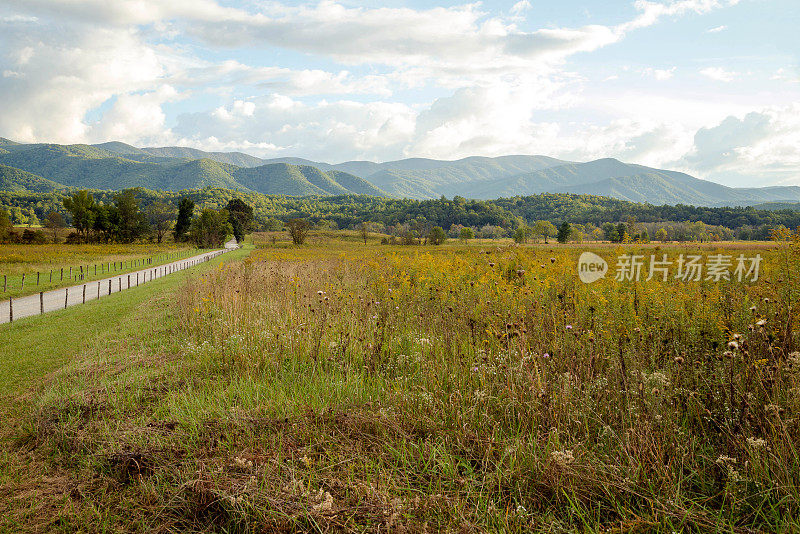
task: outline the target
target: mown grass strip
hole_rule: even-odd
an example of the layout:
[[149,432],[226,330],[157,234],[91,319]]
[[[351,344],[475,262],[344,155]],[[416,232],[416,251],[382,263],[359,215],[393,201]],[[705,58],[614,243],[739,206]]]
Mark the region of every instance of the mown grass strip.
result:
[[231,252],[211,261],[185,271],[184,275],[159,278],[134,290],[124,291],[81,306],[76,306],[9,324],[0,325],[0,389],[7,395],[13,395],[66,363],[75,355],[92,346],[97,339],[121,338],[144,331],[140,321],[151,320],[168,320],[168,307],[159,306],[152,300],[159,295],[164,295],[180,286],[186,277],[211,268],[221,262],[227,262],[243,258],[249,253],[249,248]]

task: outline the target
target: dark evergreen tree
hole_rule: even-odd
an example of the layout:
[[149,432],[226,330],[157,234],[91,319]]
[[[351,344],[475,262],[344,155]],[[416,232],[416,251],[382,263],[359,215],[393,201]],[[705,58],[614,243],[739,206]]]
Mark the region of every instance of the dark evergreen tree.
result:
[[558,227],[557,239],[559,243],[566,243],[569,239],[572,233],[572,229],[571,224],[565,221]]
[[252,231],[254,218],[253,215],[253,208],[240,199],[236,198],[230,200],[225,208],[229,212],[230,222],[233,230],[233,234],[237,241],[237,243],[241,243],[246,233]]
[[179,203],[177,220],[173,232],[174,240],[177,242],[186,241],[188,232],[191,226],[194,211],[195,203],[191,198],[183,197]]

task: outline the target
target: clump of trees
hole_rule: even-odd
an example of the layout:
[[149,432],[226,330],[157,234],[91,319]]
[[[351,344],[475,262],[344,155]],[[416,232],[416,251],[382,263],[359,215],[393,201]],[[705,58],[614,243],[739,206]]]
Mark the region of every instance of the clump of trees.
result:
[[287,221],[286,226],[292,240],[295,245],[299,245],[304,244],[311,228],[311,224],[308,220],[301,218],[294,218]]
[[234,230],[230,220],[230,215],[228,211],[224,209],[219,211],[207,208],[205,208],[198,217],[192,220],[189,233],[191,241],[200,248],[214,248],[222,246],[229,236],[233,234]]
[[440,245],[444,243],[447,239],[447,235],[443,229],[438,226],[434,226],[430,231],[428,235],[428,242],[433,245]]
[[[141,206],[141,189],[128,189],[113,195],[109,202],[97,202],[90,191],[77,191],[63,199],[63,205],[70,216],[75,232],[68,237],[69,242],[117,242],[128,243],[145,239],[160,243],[171,230],[175,242],[192,242],[203,248],[220,247],[230,235],[234,235],[240,243],[246,233],[253,229],[253,208],[240,199],[231,199],[225,209],[204,208],[198,217],[194,217],[195,203],[191,198],[183,197],[176,204],[159,200],[153,201],[142,210]],[[56,229],[64,226],[63,216],[56,212],[51,212],[46,222],[47,228],[52,228],[55,236]]]

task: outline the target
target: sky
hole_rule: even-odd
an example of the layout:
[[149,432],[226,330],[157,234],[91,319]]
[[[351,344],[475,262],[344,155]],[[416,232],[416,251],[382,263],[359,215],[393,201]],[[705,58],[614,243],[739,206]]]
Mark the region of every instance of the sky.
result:
[[294,156],[334,163],[353,159],[383,161],[412,157],[454,159],[474,155],[538,154],[577,162],[612,156],[626,162],[677,170],[731,186],[800,185],[800,2],[794,0],[538,0],[431,3],[413,0],[292,2],[245,0],[0,0],[0,136],[21,142],[94,143],[116,140],[139,146],[189,146],[207,150],[240,151],[263,157]]

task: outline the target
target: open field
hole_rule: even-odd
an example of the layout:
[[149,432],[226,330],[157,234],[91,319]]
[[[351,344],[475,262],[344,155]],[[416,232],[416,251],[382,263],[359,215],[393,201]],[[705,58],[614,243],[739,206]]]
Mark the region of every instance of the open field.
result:
[[[799,389],[800,384],[798,246],[728,249],[704,246],[526,247],[489,245],[428,247],[365,246],[349,238],[296,247],[280,243],[262,246],[241,262],[229,262],[178,284],[164,280],[130,293],[139,300],[120,313],[120,326],[106,334],[88,304],[56,325],[74,339],[74,351],[59,348],[40,370],[27,348],[48,335],[41,317],[0,331],[9,341],[0,350],[12,366],[2,379],[9,385],[14,424],[6,430],[2,492],[4,527],[21,530],[462,532],[681,531],[772,532],[800,529]],[[687,256],[696,250],[709,263],[715,254],[762,256],[758,281],[677,280],[614,281],[614,265],[622,254]],[[607,260],[612,273],[591,285],[579,282],[575,263],[582,250],[594,250]]]
[[[197,249],[186,244],[163,243],[165,244],[54,244],[34,245],[12,244],[0,245],[0,300],[31,294],[72,285],[77,281],[82,265],[84,270],[84,282],[108,277],[108,268],[111,268],[111,274],[121,274],[141,268],[143,261],[152,258],[152,266],[158,265],[197,253]],[[24,288],[22,284],[22,274],[26,276]],[[5,279],[8,288],[3,292]],[[39,275],[39,283],[37,286],[37,271]],[[93,272],[97,264],[97,275]],[[61,269],[65,271],[62,280]]]

